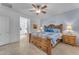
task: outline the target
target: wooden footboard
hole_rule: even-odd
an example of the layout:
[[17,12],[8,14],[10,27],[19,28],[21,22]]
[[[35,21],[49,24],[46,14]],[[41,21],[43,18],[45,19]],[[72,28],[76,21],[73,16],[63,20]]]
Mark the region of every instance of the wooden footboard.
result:
[[51,45],[51,41],[48,37],[47,39],[39,37],[34,36],[30,34],[29,35],[29,42],[34,44],[36,46],[41,49],[49,55],[51,55],[51,51],[52,47]]

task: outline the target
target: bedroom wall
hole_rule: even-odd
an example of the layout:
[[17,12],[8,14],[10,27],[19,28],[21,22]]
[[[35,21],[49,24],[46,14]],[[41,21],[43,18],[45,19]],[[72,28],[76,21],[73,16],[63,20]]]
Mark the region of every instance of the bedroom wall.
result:
[[4,16],[1,16],[0,14],[0,45],[2,45],[8,43],[9,43],[9,33],[10,35],[9,28],[9,18]]
[[[66,12],[62,14],[57,15],[52,17],[45,18],[41,21],[43,25],[44,24],[51,24],[49,23],[61,24],[61,22],[64,26],[64,29],[66,29],[66,27],[67,23],[71,23],[72,25],[73,30],[79,32],[79,22],[78,24],[79,20],[79,8],[77,9],[75,9],[68,12]],[[48,19],[49,19],[49,20],[48,21]]]
[[[7,19],[9,19],[9,37],[10,38],[8,43],[15,42],[21,39],[19,39],[20,38],[20,24],[19,24],[20,23],[20,16],[26,17],[26,15],[24,15],[12,9],[9,8],[7,8],[0,5],[0,16],[4,16],[4,17],[7,17],[7,19],[6,19],[7,22]],[[7,40],[4,40],[4,41],[7,41]],[[2,40],[3,40],[3,39]],[[7,44],[7,43],[6,44]]]

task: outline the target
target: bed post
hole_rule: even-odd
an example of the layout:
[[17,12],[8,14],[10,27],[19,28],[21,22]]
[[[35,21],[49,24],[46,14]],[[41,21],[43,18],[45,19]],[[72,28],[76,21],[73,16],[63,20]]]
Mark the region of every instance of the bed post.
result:
[[29,43],[31,39],[31,33],[29,33]]
[[47,38],[48,45],[47,54],[50,55],[51,55],[52,52],[51,51],[52,46],[51,45],[51,39],[49,38]]
[[60,24],[60,29],[62,34],[63,28],[63,24]]

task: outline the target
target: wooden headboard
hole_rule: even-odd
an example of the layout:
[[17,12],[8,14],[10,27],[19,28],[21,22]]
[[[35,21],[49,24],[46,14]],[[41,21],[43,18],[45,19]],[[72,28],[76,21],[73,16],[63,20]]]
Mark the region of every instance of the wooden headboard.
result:
[[50,24],[48,25],[44,25],[44,27],[53,28],[61,29],[60,30],[62,33],[63,29],[63,24],[56,25],[54,24]]

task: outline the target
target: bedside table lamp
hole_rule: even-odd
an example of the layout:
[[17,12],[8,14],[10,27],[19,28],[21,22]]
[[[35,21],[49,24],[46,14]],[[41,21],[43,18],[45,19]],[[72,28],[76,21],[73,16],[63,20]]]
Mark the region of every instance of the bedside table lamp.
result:
[[41,27],[39,25],[37,28],[37,32],[41,32]]
[[75,46],[76,44],[76,33],[72,30],[72,26],[69,24],[68,23],[67,28],[64,33],[63,36],[63,42],[67,44],[69,44]]
[[43,30],[43,27],[41,26],[40,25],[37,29],[38,35],[42,35],[41,34]]
[[43,28],[44,27],[40,26],[37,28],[37,32],[42,32],[43,30]]
[[68,26],[67,24],[67,32],[72,32],[72,27],[70,23]]
[[72,25],[71,24],[67,24],[67,29],[65,30],[65,34],[71,35],[75,35],[75,33],[72,29]]
[[40,27],[41,33],[43,31],[43,27],[41,25]]
[[38,37],[41,31],[40,26],[38,26],[36,32],[37,30],[37,32]]

